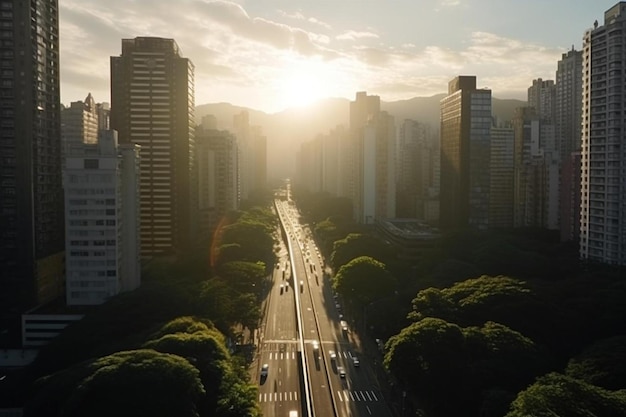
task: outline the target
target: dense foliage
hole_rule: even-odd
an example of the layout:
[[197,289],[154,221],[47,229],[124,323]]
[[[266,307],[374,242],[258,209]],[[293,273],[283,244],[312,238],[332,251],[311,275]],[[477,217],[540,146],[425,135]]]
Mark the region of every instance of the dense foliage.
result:
[[175,257],[154,259],[143,268],[142,286],[134,291],[120,294],[107,302],[90,310],[83,319],[71,325],[49,345],[42,349],[35,363],[20,374],[20,381],[33,387],[24,401],[28,406],[24,415],[40,416],[109,415],[160,416],[257,416],[256,387],[249,383],[246,361],[250,358],[231,354],[229,347],[243,329],[256,327],[260,317],[259,297],[263,296],[267,262],[274,263],[273,249],[276,220],[270,210],[254,208],[246,212],[234,212],[225,222],[221,235],[224,245],[241,246],[241,256],[235,256],[233,250],[228,260],[210,268],[208,244],[199,246],[191,252]]
[[388,296],[394,291],[396,284],[394,277],[388,272],[384,264],[368,256],[362,256],[354,259],[342,266],[333,278],[333,288],[347,299],[354,301],[358,306],[364,306],[382,297]]

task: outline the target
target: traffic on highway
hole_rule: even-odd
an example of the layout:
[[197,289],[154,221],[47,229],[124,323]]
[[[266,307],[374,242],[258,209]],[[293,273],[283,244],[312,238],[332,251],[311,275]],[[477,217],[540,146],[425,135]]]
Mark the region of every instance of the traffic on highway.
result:
[[393,416],[383,398],[374,371],[362,353],[358,334],[350,329],[349,318],[344,317],[340,297],[332,291],[329,272],[321,254],[312,238],[310,230],[300,223],[300,216],[293,202],[288,198],[275,200],[275,207],[281,223],[283,237],[271,282],[272,288],[265,303],[264,319],[260,326],[256,365],[259,388],[259,403],[265,417],[322,416],[346,417],[351,416]]

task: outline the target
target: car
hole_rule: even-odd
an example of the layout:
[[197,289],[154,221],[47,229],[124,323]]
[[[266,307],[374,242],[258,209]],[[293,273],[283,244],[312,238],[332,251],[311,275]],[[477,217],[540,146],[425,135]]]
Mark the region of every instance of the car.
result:
[[359,367],[360,366],[360,362],[358,357],[357,356],[353,356],[352,359],[353,364],[355,367]]
[[338,373],[341,379],[346,377],[346,373],[344,368],[342,367],[344,366],[338,366],[337,369]]
[[335,352],[331,350],[330,349],[329,354],[331,360],[336,360],[337,356]]
[[317,340],[313,340],[315,341],[312,341],[312,344],[314,351],[318,351],[319,349],[319,342]]
[[260,372],[260,376],[263,378],[265,378],[268,376],[269,370],[269,364],[263,364]]
[[285,288],[285,285],[281,283],[280,286],[280,293],[282,294]]
[[345,320],[341,320],[340,323],[342,331],[347,332],[348,330],[348,325],[346,321]]
[[338,311],[339,309],[340,311],[341,307],[340,303],[336,302],[335,305],[335,307]]

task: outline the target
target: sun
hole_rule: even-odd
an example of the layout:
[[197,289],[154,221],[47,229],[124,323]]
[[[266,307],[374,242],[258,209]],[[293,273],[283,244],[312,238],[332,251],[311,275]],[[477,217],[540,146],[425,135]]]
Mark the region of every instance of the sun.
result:
[[283,108],[298,107],[304,107],[324,97],[326,89],[321,79],[311,72],[297,71],[288,71],[285,75],[284,79],[278,80],[278,95],[277,100]]

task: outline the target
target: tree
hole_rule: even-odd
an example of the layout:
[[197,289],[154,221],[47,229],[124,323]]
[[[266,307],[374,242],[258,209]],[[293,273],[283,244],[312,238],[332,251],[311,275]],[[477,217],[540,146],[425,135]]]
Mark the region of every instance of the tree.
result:
[[265,265],[261,262],[232,261],[227,263],[221,264],[217,272],[221,278],[225,279],[230,286],[241,292],[256,293],[260,287],[265,277]]
[[[197,417],[197,402],[204,393],[204,388],[199,377],[199,371],[185,359],[176,355],[166,354],[147,349],[141,350],[123,351],[88,362],[60,372],[39,382],[40,390],[37,395],[29,400],[25,408],[25,415],[41,416],[56,415],[65,417],[84,416],[170,416]],[[61,388],[69,395],[61,398],[52,396],[59,393]]]
[[[234,393],[229,385],[238,384],[243,389],[247,382],[247,378],[240,375],[234,371],[234,366],[225,344],[225,339],[222,334],[191,317],[183,317],[166,324],[155,336],[159,336],[145,343],[144,347],[156,350],[160,352],[175,354],[185,358],[189,361],[199,370],[201,380],[206,392],[205,396],[198,402],[201,415],[230,415],[223,413],[216,413],[222,402],[231,401],[228,397]],[[242,399],[253,405],[256,397],[255,391],[245,390],[248,394]],[[240,392],[235,393],[239,396],[244,395]]]
[[464,336],[460,327],[440,319],[432,318],[426,318],[407,327],[387,341],[385,348],[384,366],[401,382],[420,398],[427,409],[436,415],[455,415],[445,404],[445,398],[459,398],[459,392],[464,383],[464,356],[463,352]]
[[580,354],[570,360],[565,371],[567,375],[581,380],[587,383],[611,390],[626,389],[626,336],[622,335],[600,340],[588,347]]
[[370,257],[362,256],[352,260],[347,264],[341,267],[333,279],[333,288],[346,297],[355,301],[362,306],[366,305],[377,299],[381,298],[392,293],[396,286],[396,280],[386,269],[384,264]]
[[[225,226],[221,232],[220,246],[230,244],[238,244],[241,249],[242,260],[253,262],[261,261],[268,265],[274,263],[275,257],[273,251],[274,244],[273,233],[274,230],[270,224],[243,218],[235,223]],[[218,264],[223,263],[222,259],[218,257]]]
[[612,392],[581,381],[571,377],[556,373],[551,373],[537,379],[535,383],[523,391],[519,393],[511,405],[511,410],[505,417],[552,417],[559,416],[578,417],[601,416],[622,417],[626,416],[626,391]]
[[355,233],[351,233],[343,239],[336,241],[333,246],[333,251],[331,255],[331,265],[336,270],[359,256],[369,256],[382,262],[386,262],[396,256],[390,245],[385,244],[376,238],[368,234]]

